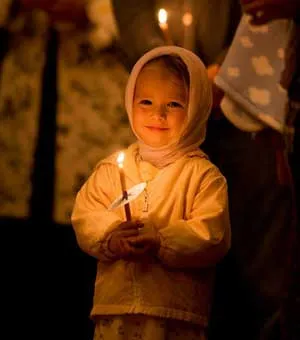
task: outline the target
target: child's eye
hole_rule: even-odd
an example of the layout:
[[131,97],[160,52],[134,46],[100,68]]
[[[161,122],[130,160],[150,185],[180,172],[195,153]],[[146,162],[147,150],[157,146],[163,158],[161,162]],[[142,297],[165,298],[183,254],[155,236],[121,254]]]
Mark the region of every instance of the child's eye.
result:
[[172,101],[173,102],[170,102],[166,105],[170,108],[183,108],[183,105],[178,102]]
[[141,99],[140,104],[145,105],[151,105],[152,103],[150,100],[146,99],[143,100],[142,101]]

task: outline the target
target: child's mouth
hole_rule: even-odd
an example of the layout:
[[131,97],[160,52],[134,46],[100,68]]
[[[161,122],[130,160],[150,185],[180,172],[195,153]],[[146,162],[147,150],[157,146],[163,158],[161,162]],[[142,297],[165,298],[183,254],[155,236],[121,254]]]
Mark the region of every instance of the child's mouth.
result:
[[145,127],[153,131],[164,131],[169,129],[165,127],[155,126],[147,126]]

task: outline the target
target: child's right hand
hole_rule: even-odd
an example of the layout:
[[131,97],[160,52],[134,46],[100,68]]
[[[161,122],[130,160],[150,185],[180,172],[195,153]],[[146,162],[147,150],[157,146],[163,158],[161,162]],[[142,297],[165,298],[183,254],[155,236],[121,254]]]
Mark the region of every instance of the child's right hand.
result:
[[108,243],[108,247],[109,251],[119,258],[130,260],[133,260],[139,257],[145,253],[145,250],[133,246],[130,242],[130,238],[137,236],[139,234],[138,230],[142,227],[142,223],[138,221],[127,221],[121,223],[118,228],[111,233],[110,238]]
[[159,234],[157,230],[152,222],[148,220],[143,220],[144,225],[139,231],[138,235],[131,238],[130,242],[132,246],[139,249],[143,249],[144,251],[150,255],[152,255],[156,254],[160,247],[161,243],[161,239]]

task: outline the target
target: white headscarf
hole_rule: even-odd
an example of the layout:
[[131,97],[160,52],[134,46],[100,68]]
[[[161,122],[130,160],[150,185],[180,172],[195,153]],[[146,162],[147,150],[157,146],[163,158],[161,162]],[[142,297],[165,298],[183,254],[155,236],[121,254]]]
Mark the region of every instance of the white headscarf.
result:
[[[207,120],[211,111],[212,103],[212,93],[211,84],[208,79],[206,68],[200,58],[190,51],[180,47],[174,46],[164,46],[152,49],[140,58],[134,66],[131,73],[127,84],[125,96],[125,104],[131,127],[138,140],[139,148],[139,152],[143,160],[147,161],[160,168],[172,163],[181,157],[191,152],[200,152],[199,147],[205,138],[206,132],[206,126]],[[144,65],[151,60],[164,55],[174,55],[180,57],[187,67],[190,79],[188,109],[187,114],[187,118],[180,134],[177,139],[166,145],[158,148],[151,147],[145,144],[135,131],[132,122],[132,111],[135,88],[137,78]]]

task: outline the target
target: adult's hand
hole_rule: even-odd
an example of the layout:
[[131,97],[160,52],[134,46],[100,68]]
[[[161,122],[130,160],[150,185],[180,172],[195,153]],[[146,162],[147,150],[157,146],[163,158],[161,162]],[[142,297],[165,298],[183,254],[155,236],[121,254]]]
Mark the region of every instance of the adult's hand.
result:
[[300,16],[300,0],[240,0],[241,5],[244,12],[252,16],[251,24],[258,25],[266,24],[267,22],[278,19],[291,19]]

